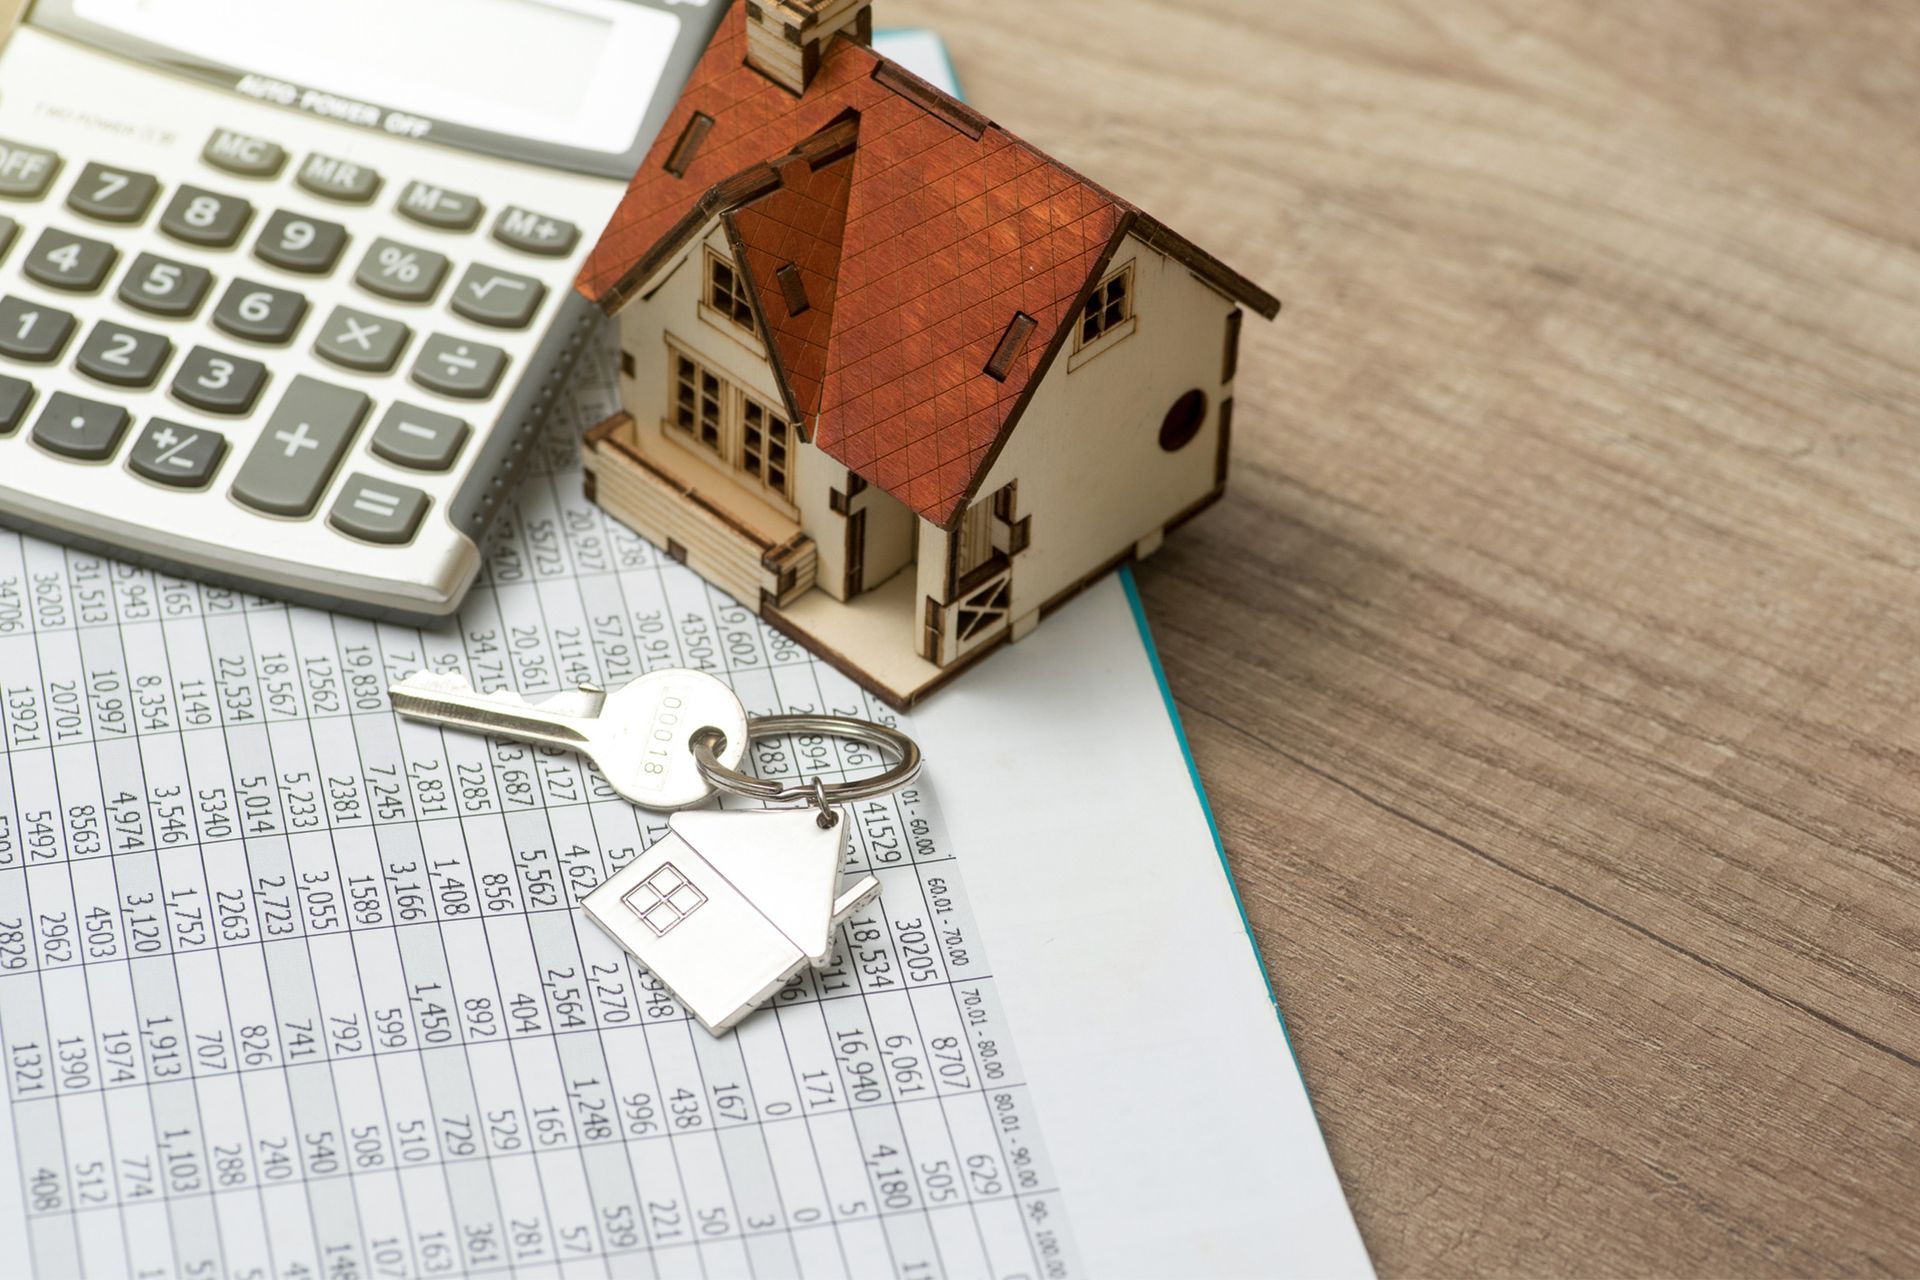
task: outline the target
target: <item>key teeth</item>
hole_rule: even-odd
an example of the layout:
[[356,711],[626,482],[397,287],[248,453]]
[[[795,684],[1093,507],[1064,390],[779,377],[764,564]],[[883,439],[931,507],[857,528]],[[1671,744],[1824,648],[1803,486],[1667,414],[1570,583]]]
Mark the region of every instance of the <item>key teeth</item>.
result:
[[454,672],[439,673],[426,670],[421,670],[412,673],[390,687],[390,693],[397,692],[441,693],[472,692],[472,686],[464,675]]

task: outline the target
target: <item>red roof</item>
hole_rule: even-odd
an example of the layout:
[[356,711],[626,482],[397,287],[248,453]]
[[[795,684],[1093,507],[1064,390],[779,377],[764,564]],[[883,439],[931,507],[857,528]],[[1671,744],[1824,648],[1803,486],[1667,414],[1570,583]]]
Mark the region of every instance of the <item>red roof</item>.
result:
[[[578,277],[579,290],[612,311],[708,219],[720,214],[757,289],[760,314],[792,411],[824,452],[938,525],[955,523],[1036,380],[1125,228],[1180,256],[1226,291],[1270,317],[1278,302],[1120,200],[863,46],[842,36],[829,43],[807,93],[797,98],[745,63],[745,22],[730,17],[720,28]],[[1024,311],[1038,325],[1001,380],[984,371],[1016,314]],[[665,167],[695,112],[714,121],[680,177]],[[791,263],[805,297],[796,315],[779,272]]]

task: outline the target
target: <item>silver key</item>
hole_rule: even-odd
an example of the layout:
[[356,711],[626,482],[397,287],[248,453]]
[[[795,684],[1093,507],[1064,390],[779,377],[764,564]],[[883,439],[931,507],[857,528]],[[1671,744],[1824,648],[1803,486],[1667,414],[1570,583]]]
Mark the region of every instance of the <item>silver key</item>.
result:
[[729,768],[737,768],[748,747],[747,718],[743,704],[723,681],[701,672],[673,667],[646,674],[609,693],[589,684],[534,705],[515,692],[477,693],[461,675],[416,672],[388,690],[396,712],[411,719],[577,752],[591,759],[618,793],[636,805],[655,810],[675,810],[697,805],[714,793],[690,750],[691,737],[707,728],[718,729],[726,741],[718,756]]

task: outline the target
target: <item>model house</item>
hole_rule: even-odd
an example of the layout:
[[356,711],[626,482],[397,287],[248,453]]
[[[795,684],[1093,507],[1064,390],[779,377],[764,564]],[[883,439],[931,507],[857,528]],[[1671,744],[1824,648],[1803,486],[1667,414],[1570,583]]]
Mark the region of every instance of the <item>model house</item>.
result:
[[1279,302],[1169,228],[872,51],[866,0],[748,0],[728,15],[583,270],[577,287],[619,321],[624,412],[588,434],[588,487],[601,505],[897,706],[920,697],[1113,567],[1156,549],[1165,533],[1219,497],[1225,484],[1242,307],[1272,319]]

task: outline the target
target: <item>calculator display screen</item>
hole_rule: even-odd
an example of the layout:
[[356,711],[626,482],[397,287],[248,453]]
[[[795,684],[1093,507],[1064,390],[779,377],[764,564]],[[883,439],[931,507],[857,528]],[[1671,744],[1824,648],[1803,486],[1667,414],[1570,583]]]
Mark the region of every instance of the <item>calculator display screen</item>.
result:
[[[137,50],[177,70],[225,69],[234,88],[251,96],[386,131],[460,143],[456,134],[514,138],[526,143],[614,156],[631,153],[683,31],[679,14],[628,0],[55,0],[41,5],[78,19],[78,34],[110,33],[121,51]],[[704,43],[706,14],[691,19]]]

